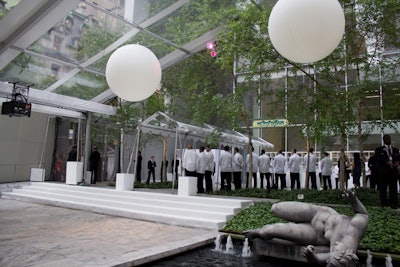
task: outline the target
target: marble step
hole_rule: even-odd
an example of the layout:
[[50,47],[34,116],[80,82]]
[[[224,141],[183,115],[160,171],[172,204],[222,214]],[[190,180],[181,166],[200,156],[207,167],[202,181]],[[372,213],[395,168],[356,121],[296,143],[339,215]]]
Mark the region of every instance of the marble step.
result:
[[113,189],[99,188],[49,183],[32,183],[31,185],[16,189],[11,192],[3,192],[2,198],[12,199],[62,207],[84,210],[110,215],[182,226],[186,226],[213,229],[221,229],[226,223],[231,218],[242,209],[250,205],[252,201],[233,200],[218,198],[201,197],[193,196],[185,197],[169,194],[132,191],[117,191]]

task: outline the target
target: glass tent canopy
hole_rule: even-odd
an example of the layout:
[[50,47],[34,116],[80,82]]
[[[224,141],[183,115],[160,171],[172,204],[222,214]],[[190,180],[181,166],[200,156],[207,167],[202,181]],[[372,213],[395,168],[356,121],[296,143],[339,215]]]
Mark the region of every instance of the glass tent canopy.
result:
[[[205,48],[207,42],[214,41],[222,28],[219,22],[199,21],[199,27],[194,31],[189,32],[181,22],[181,15],[187,14],[189,5],[196,1],[182,0],[98,0],[94,1],[84,0],[1,0],[0,5],[0,81],[3,82],[0,88],[0,97],[6,97],[12,85],[8,87],[4,84],[11,82],[18,82],[23,85],[31,85],[32,90],[36,90],[36,96],[44,97],[40,104],[50,103],[60,108],[79,110],[94,103],[98,104],[95,112],[109,114],[109,107],[104,107],[104,113],[100,107],[115,96],[108,87],[105,77],[105,69],[108,58],[118,47],[128,44],[136,43],[147,47],[155,53],[164,69]],[[59,95],[64,96],[63,101],[51,101]],[[76,103],[79,98],[79,109],[69,101]]]

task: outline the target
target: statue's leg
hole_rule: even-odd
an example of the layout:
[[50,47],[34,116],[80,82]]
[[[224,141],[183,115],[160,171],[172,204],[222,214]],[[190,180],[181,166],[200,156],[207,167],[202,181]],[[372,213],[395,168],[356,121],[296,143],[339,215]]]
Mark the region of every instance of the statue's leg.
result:
[[271,212],[278,217],[284,219],[288,221],[300,223],[308,223],[312,220],[316,213],[319,209],[319,207],[315,205],[299,202],[280,202],[272,205]]
[[[318,238],[320,235],[310,224],[306,224],[300,223],[301,224],[291,223],[278,223],[274,224],[271,224],[255,230],[251,230],[244,233],[246,237],[251,240],[256,238],[260,238],[265,240],[269,240],[275,238],[281,239],[294,242],[301,245],[315,244],[316,245],[324,245],[326,244],[321,244],[321,240]],[[330,245],[329,244],[328,241],[326,245]]]

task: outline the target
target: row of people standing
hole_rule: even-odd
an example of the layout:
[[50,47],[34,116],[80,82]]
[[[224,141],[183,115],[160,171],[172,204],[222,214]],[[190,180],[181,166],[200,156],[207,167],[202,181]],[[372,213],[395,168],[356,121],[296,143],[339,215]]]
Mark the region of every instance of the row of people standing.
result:
[[[290,189],[301,189],[300,175],[304,168],[308,166],[308,176],[307,178],[312,189],[317,189],[317,168],[319,165],[319,178],[322,189],[332,189],[332,176],[336,181],[336,188],[338,188],[339,172],[340,164],[334,168],[332,160],[328,152],[324,152],[324,156],[317,165],[317,159],[312,148],[310,148],[308,153],[303,157],[297,154],[296,149],[293,149],[290,157],[286,158],[280,149],[274,158],[269,157],[263,149],[260,155],[256,154],[253,148],[252,155],[252,161],[250,164],[250,154],[247,154],[245,161],[237,147],[233,148],[233,155],[228,145],[220,152],[218,164],[221,176],[221,185],[219,189],[232,190],[232,183],[235,189],[242,189],[242,173],[246,172],[246,188],[249,187],[249,176],[252,172],[252,183],[254,187],[258,187],[257,182],[259,172],[260,183],[260,187],[264,189],[264,183],[266,180],[266,189],[277,188],[280,183],[280,189],[286,188],[286,172],[289,171],[290,183]],[[198,150],[198,154],[190,144],[183,158],[183,165],[186,175],[198,177],[198,193],[209,192],[213,191],[213,183],[212,176],[215,170],[214,156],[209,145],[205,149],[201,146]],[[353,153],[354,159],[351,166],[347,158],[345,160],[346,176],[349,177],[352,173],[354,187],[360,186],[362,160],[359,153]],[[371,166],[371,185],[376,178],[372,179],[373,167]],[[205,190],[203,184],[204,180],[206,185]],[[208,158],[208,164],[204,163]],[[346,185],[348,179],[345,179]]]
[[[249,181],[250,173],[253,180],[252,182],[254,187],[257,187],[257,173],[260,172],[260,187],[264,189],[264,178],[266,181],[266,187],[269,192],[273,188],[278,188],[278,180],[280,181],[281,189],[286,188],[286,159],[283,155],[282,150],[279,150],[272,163],[270,157],[265,154],[265,150],[262,150],[260,155],[254,152],[254,148],[252,148],[252,154],[247,154],[245,161],[244,162],[243,157],[239,152],[239,150],[236,146],[233,150],[233,157],[229,150],[229,146],[225,146],[223,151],[221,153],[219,161],[221,174],[221,190],[224,189],[230,192],[231,188],[231,178],[233,175],[233,183],[236,189],[241,189],[242,181],[242,171],[245,164],[246,168],[246,188],[249,188]],[[293,181],[297,181],[299,189],[300,187],[300,157],[296,154],[290,162],[294,170],[297,170],[297,173],[293,175]],[[274,171],[276,179],[271,181],[272,175],[270,171],[271,167]]]
[[[199,147],[199,154],[193,149],[192,145],[188,145],[183,157],[183,165],[186,176],[192,176],[197,177],[197,185],[198,193],[211,192],[213,191],[212,176],[214,174],[215,168],[214,156],[209,145],[206,146],[204,152],[204,147]],[[228,191],[232,191],[232,176],[235,189],[240,189],[242,181],[241,177],[242,175],[242,169],[244,165],[243,156],[239,153],[239,149],[235,146],[233,156],[229,146],[225,146],[219,157],[219,166],[221,181],[221,190],[223,189]],[[204,179],[206,188],[203,187]]]
[[[204,148],[203,146],[199,147],[199,154],[193,149],[192,145],[189,144],[183,156],[182,164],[185,171],[185,176],[192,176],[197,177],[197,193],[211,192],[213,191],[212,184],[212,175],[214,171],[214,156],[209,145]],[[206,186],[204,190],[204,180]]]
[[[257,180],[257,173],[260,173],[260,187],[264,189],[264,178],[266,181],[266,188],[268,192],[273,188],[277,188],[280,183],[280,189],[286,188],[286,169],[289,168],[290,172],[291,189],[295,188],[300,189],[300,174],[302,159],[297,153],[296,149],[292,149],[292,154],[288,161],[283,154],[282,150],[279,150],[273,160],[262,150],[260,155],[254,152],[254,148],[252,148],[252,155],[247,154],[245,161],[239,152],[239,148],[234,147],[232,156],[229,146],[225,146],[219,157],[219,166],[221,181],[220,190],[232,191],[232,182],[236,190],[242,188],[242,171],[245,166],[246,178],[246,188],[249,188],[249,181],[250,173],[253,180],[252,183],[254,187],[258,187]],[[212,174],[214,170],[214,159],[209,146],[206,147],[207,152],[203,154],[203,149],[201,146],[198,153],[189,145],[183,159],[185,175],[198,177],[198,193],[204,192],[203,185],[203,177],[205,177],[206,183],[206,192],[212,190]],[[317,189],[316,178],[316,159],[313,153],[313,149],[310,149],[309,157],[304,157],[304,166],[309,160],[309,177],[311,180],[311,187]],[[324,179],[324,188],[332,187],[330,179],[332,164],[328,153],[324,153],[326,157],[322,161],[322,171]],[[203,169],[202,164],[204,155],[208,155],[208,170]],[[272,169],[275,177],[271,174]]]

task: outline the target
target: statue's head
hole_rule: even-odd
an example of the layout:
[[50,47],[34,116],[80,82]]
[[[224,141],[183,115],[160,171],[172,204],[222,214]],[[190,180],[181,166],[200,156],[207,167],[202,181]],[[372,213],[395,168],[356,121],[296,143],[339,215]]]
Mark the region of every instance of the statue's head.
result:
[[357,256],[354,252],[353,250],[349,249],[341,242],[336,242],[336,243],[332,245],[330,252],[330,257],[327,262],[327,267],[354,267],[358,266],[358,260],[359,260]]

